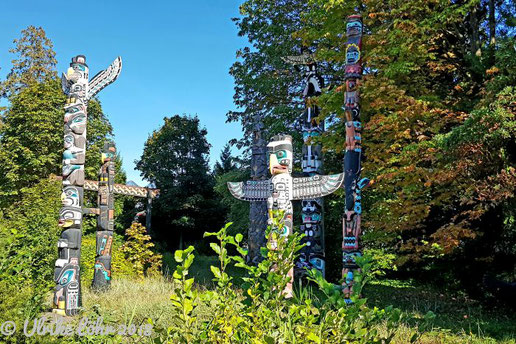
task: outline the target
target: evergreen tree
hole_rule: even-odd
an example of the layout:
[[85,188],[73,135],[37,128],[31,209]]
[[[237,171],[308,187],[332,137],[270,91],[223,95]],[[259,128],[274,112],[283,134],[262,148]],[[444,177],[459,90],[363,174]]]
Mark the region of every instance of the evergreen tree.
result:
[[142,177],[155,184],[160,190],[160,196],[155,202],[155,210],[153,214],[153,230],[159,237],[170,245],[175,245],[179,237],[179,246],[182,246],[184,233],[191,239],[201,239],[203,233],[221,225],[224,219],[224,215],[220,213],[220,207],[213,194],[214,178],[210,173],[208,163],[209,145],[206,139],[207,132],[205,128],[201,128],[198,117],[191,117],[175,115],[171,117],[165,117],[163,126],[151,134],[145,144],[142,156],[136,163],[136,168],[141,171]]
[[[15,41],[15,48],[10,51],[17,55],[13,62],[13,66],[5,81],[0,84],[8,102],[7,110],[0,117],[0,207],[13,202],[12,196],[19,194],[20,189],[34,185],[39,179],[47,177],[51,174],[61,175],[63,144],[63,120],[66,97],[61,90],[61,83],[55,70],[56,62],[51,40],[45,35],[44,29],[31,26],[22,31],[22,37]],[[112,126],[102,110],[100,102],[96,99],[91,99],[88,106],[86,178],[96,180],[101,163],[101,150],[106,140],[112,138]],[[117,169],[119,178],[124,176],[119,162]]]
[[51,40],[47,37],[45,31],[40,27],[29,26],[28,28],[22,31],[22,38],[14,40],[15,48],[10,49],[11,53],[18,55],[12,62],[13,66],[5,82],[0,83],[0,96],[4,96],[8,98],[17,93],[23,88],[36,83],[42,83],[55,78],[56,74],[55,68],[57,63]]
[[234,170],[236,169],[236,166],[234,162],[234,159],[231,154],[231,146],[228,144],[226,144],[221,152],[220,157],[220,161],[216,161],[214,168],[214,172],[216,176],[219,176]]

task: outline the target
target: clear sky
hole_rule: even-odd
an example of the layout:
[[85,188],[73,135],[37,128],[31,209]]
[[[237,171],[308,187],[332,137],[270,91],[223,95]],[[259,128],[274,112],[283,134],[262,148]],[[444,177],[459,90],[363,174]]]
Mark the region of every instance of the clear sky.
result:
[[119,55],[123,58],[123,67],[119,79],[98,94],[104,111],[113,125],[116,143],[123,160],[128,179],[143,185],[139,172],[134,170],[134,160],[141,156],[144,143],[151,132],[162,125],[164,116],[179,114],[198,115],[202,125],[208,129],[208,140],[211,145],[211,164],[216,161],[224,145],[229,139],[242,137],[239,123],[225,123],[227,110],[235,109],[233,102],[233,78],[228,74],[229,68],[234,61],[236,50],[246,44],[246,39],[238,36],[236,27],[230,18],[238,16],[239,0],[155,1],[102,1],[24,0],[20,1],[4,0],[0,6],[0,78],[4,79],[11,67],[12,54],[7,51],[13,47],[13,40],[20,37],[20,31],[30,25],[43,27],[54,46],[57,56],[59,73],[66,71],[71,57],[80,54],[86,55],[91,77],[106,67]]

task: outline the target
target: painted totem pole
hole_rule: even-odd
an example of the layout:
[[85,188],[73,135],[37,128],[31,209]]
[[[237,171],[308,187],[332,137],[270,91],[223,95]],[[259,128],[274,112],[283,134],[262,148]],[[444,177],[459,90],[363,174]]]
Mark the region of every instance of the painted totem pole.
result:
[[[303,96],[305,101],[305,109],[300,122],[300,126],[303,136],[304,144],[302,148],[302,169],[305,176],[321,175],[323,172],[323,165],[322,148],[320,144],[314,145],[311,143],[311,139],[320,135],[324,130],[324,121],[319,121],[318,116],[320,110],[313,98],[320,95],[324,85],[324,81],[321,76],[317,74],[317,64],[311,55],[305,52],[300,56],[289,56],[283,59],[286,62],[295,65],[302,65],[305,69],[305,87],[303,92]],[[323,198],[302,199],[302,224],[299,229],[306,235],[301,241],[306,245],[301,251],[299,260],[296,264],[296,276],[303,276],[306,272],[305,268],[316,268],[325,276],[323,210]]]
[[[258,263],[261,259],[260,248],[266,245],[265,231],[267,226],[267,202],[264,200],[253,200],[250,205],[248,241],[249,249],[248,257],[250,262],[254,264]],[[253,181],[263,181],[267,179],[267,150],[265,140],[262,138],[263,126],[260,115],[255,115],[254,121],[251,166],[251,177]]]
[[97,223],[96,244],[96,255],[94,269],[94,275],[92,285],[93,289],[102,289],[108,287],[111,282],[111,250],[113,238],[114,222],[114,189],[115,169],[114,158],[115,160],[116,149],[113,142],[106,142],[104,146],[101,159],[103,164],[100,169],[99,174],[98,203]]
[[113,240],[114,220],[114,199],[115,194],[119,194],[140,197],[147,197],[147,211],[144,212],[147,216],[146,222],[150,229],[150,211],[152,200],[159,193],[158,189],[147,188],[118,184],[114,184],[116,171],[114,161],[116,157],[116,148],[114,143],[109,141],[104,144],[102,155],[101,154],[102,165],[99,171],[99,181],[97,182],[86,180],[84,190],[97,191],[98,208],[83,209],[83,214],[97,214],[96,253],[92,286],[94,290],[105,290],[111,285],[111,252]]
[[346,87],[344,96],[345,100],[344,106],[346,121],[346,144],[344,160],[344,166],[345,178],[344,182],[345,194],[345,209],[343,219],[343,241],[342,245],[343,255],[343,291],[346,302],[351,303],[350,297],[354,280],[354,275],[358,268],[354,258],[361,255],[359,239],[361,235],[361,190],[369,184],[369,179],[361,177],[361,161],[362,157],[361,142],[361,130],[359,96],[358,83],[362,76],[361,55],[362,22],[360,15],[353,15],[348,17],[346,28],[347,38],[346,48],[345,83]]
[[112,63],[108,69],[99,73],[89,82],[89,72],[85,56],[79,55],[73,58],[67,73],[62,75],[62,87],[64,92],[68,97],[65,107],[64,126],[64,146],[62,176],[63,189],[62,196],[63,207],[59,215],[59,225],[64,229],[58,242],[58,251],[59,257],[56,261],[54,277],[56,284],[56,288],[53,301],[54,305],[53,312],[63,315],[76,315],[81,309],[80,273],[79,262],[82,230],[84,170],[86,147],[87,107],[89,100],[118,77],[121,69],[121,58],[119,57]]
[[[283,218],[279,220],[284,224],[282,236],[286,236],[292,233],[293,227],[292,201],[313,198],[318,198],[331,194],[341,187],[344,179],[344,174],[328,175],[316,175],[309,177],[293,178],[291,175],[293,158],[292,137],[288,135],[277,135],[272,138],[271,142],[267,145],[269,157],[269,170],[272,176],[270,179],[258,181],[254,180],[248,181],[244,184],[243,182],[229,182],[228,187],[232,195],[237,199],[249,201],[266,200],[269,217],[269,224],[272,224],[274,215],[278,210],[283,214]],[[285,293],[288,297],[292,297],[292,285],[293,271],[289,271],[290,282],[286,288]]]

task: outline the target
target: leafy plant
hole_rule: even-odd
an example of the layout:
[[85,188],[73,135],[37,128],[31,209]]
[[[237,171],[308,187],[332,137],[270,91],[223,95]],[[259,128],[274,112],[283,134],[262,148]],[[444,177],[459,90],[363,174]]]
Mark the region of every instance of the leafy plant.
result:
[[141,277],[145,275],[156,275],[161,272],[162,260],[162,256],[152,250],[155,244],[151,242],[151,237],[146,234],[146,228],[142,225],[134,221],[131,226],[126,231],[127,238],[125,243],[122,245],[121,250],[124,254],[126,259],[131,262],[137,275]]

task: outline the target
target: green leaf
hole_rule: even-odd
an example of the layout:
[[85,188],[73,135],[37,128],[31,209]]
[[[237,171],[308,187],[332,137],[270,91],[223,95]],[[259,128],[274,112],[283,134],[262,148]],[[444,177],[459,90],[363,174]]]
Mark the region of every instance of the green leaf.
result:
[[214,266],[210,266],[210,268],[216,279],[220,279],[221,277],[221,273],[219,268]]
[[174,258],[176,262],[181,263],[183,260],[183,251],[181,250],[176,250],[174,254]]
[[219,255],[221,254],[221,248],[218,244],[214,243],[210,243],[210,247]]
[[186,257],[186,259],[184,263],[184,267],[185,269],[189,269],[189,268],[192,264],[194,260],[195,256],[196,255],[190,254]]
[[190,279],[185,280],[184,286],[184,290],[187,291],[189,291],[191,288],[194,282],[194,278],[190,278]]

